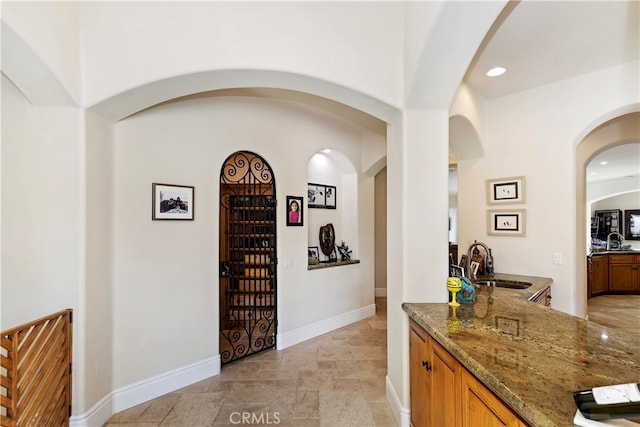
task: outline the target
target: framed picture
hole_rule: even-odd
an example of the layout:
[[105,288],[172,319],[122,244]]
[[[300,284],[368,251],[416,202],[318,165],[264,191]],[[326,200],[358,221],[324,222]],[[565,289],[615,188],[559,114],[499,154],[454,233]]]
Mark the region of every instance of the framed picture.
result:
[[514,177],[486,180],[487,203],[490,205],[505,204],[521,204],[525,203],[525,176],[520,176],[518,177]]
[[317,259],[319,259],[319,247],[315,247],[315,246],[313,247],[308,247],[308,255],[310,258],[313,257]]
[[478,272],[479,267],[479,263],[475,261],[472,261],[469,268],[471,272],[472,277],[476,277]]
[[287,217],[286,226],[303,226],[303,196],[286,196],[286,201]]
[[152,186],[152,220],[194,220],[194,186],[189,186],[153,183]]
[[327,185],[325,187],[325,207],[328,209],[336,209],[336,187]]
[[461,255],[459,264],[457,265],[464,268],[467,268],[467,256],[468,255],[464,254],[462,255]]
[[625,240],[640,240],[640,209],[633,210],[624,210],[625,224],[624,228],[625,232]]
[[309,208],[325,208],[326,204],[325,199],[325,186],[320,184],[308,183],[308,201],[307,203]]
[[525,231],[526,211],[523,209],[518,209],[514,210],[487,210],[487,231],[488,235],[503,236],[525,236]]

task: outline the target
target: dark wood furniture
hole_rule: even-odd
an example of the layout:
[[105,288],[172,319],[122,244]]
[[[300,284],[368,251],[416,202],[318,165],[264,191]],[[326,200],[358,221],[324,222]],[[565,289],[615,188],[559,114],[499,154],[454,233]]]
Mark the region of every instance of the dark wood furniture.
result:
[[593,254],[588,257],[587,267],[588,269],[588,293],[589,297],[605,294],[640,294],[640,253],[630,251],[628,252],[606,252]]

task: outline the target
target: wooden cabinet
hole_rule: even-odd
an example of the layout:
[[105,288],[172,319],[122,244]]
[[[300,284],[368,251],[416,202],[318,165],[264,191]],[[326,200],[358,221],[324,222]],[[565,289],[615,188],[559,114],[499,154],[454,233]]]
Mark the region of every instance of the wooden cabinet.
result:
[[436,342],[419,326],[412,322],[410,340],[410,376],[411,422],[414,427],[431,426],[460,425],[460,413],[456,396],[460,388],[461,364]]
[[640,294],[640,255],[632,252],[626,253],[610,253],[590,256],[587,263],[588,269],[588,296],[591,297],[606,293],[619,294]]
[[510,409],[476,378],[469,372],[466,369],[462,371],[462,394],[461,398],[462,404],[462,427],[471,427],[484,426],[488,427],[499,426],[525,426],[526,424],[517,417]]
[[611,254],[608,256],[609,260],[609,283],[608,290],[611,292],[634,293],[640,292],[640,255],[630,254]]
[[453,356],[422,329],[418,324],[410,320],[410,395],[411,425],[415,427],[432,426],[436,427],[445,426],[526,426],[517,415],[458,362]]
[[534,298],[531,301],[535,303],[544,305],[548,307],[552,306],[551,305],[551,298],[552,300],[551,291],[551,287],[549,286]]
[[589,297],[591,297],[608,292],[609,288],[609,271],[608,266],[609,264],[607,255],[601,255],[597,256],[590,256],[588,262],[588,291]]

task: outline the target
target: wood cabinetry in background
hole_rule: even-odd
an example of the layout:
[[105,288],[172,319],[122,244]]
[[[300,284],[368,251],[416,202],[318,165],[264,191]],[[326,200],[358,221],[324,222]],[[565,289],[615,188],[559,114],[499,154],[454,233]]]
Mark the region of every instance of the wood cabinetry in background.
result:
[[588,283],[589,295],[590,297],[605,293],[608,291],[608,277],[609,272],[608,267],[608,256],[604,255],[605,256],[593,256],[589,257],[588,266]]
[[538,295],[533,299],[531,301],[535,303],[544,305],[545,306],[550,307],[551,305],[551,298],[552,300],[551,291],[551,287],[549,286],[546,288]]
[[602,253],[604,254],[592,255],[588,258],[587,268],[588,266],[588,293],[589,297],[610,293],[611,294],[640,294],[640,254],[630,253]]
[[449,243],[449,253],[452,260],[455,265],[458,265],[459,260],[458,259],[458,244],[454,243]]
[[608,258],[609,268],[609,292],[640,292],[640,255],[628,254],[609,254]]
[[496,396],[416,323],[410,319],[410,395],[411,423],[412,427],[439,426],[470,427],[481,425],[523,427],[527,426],[513,411]]

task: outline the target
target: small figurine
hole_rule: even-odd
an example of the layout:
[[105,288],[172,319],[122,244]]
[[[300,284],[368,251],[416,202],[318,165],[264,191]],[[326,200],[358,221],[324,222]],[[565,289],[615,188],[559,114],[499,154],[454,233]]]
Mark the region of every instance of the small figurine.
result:
[[346,242],[342,241],[340,246],[337,247],[337,248],[341,255],[341,259],[344,261],[350,259],[350,255],[352,252],[349,248],[345,243]]

